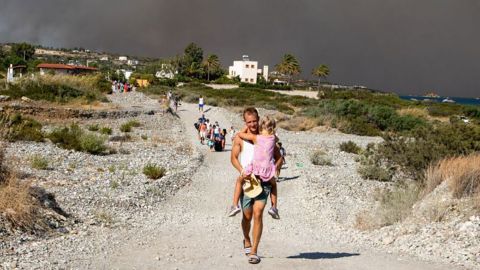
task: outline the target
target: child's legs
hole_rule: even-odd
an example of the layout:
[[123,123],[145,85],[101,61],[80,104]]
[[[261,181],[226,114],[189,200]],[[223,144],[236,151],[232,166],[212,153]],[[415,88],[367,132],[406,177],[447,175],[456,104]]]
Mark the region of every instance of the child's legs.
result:
[[277,183],[275,178],[273,178],[269,181],[272,187],[270,195],[272,206],[273,207],[277,208],[277,199],[278,194],[277,187]]
[[239,202],[239,201],[242,191],[243,178],[241,175],[237,178],[235,186],[233,201],[233,204],[231,205],[237,206]]

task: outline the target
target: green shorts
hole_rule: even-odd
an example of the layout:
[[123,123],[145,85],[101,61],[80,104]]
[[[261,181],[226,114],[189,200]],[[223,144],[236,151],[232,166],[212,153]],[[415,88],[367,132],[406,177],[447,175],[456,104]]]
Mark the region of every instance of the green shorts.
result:
[[263,191],[256,197],[255,198],[251,198],[245,195],[241,196],[240,200],[242,208],[242,210],[244,210],[252,207],[255,201],[262,201],[265,205],[266,203],[271,191],[271,184],[268,184],[262,183],[262,187]]

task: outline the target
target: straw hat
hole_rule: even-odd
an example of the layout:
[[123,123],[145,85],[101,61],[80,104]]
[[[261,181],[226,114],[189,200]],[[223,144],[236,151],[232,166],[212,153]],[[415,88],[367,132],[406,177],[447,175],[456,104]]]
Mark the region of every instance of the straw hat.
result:
[[256,178],[254,174],[251,174],[251,175],[249,178],[245,179],[245,184],[244,182],[243,187],[244,195],[246,195],[248,197],[253,198],[257,197],[263,190],[262,185],[261,187],[260,181]]

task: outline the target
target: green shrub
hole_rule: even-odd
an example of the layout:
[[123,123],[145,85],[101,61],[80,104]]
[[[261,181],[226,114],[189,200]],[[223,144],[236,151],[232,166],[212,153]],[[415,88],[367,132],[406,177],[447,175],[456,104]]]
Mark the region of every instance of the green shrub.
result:
[[68,102],[74,99],[82,98],[87,101],[90,102],[100,99],[104,97],[103,93],[110,91],[110,83],[101,75],[72,76],[70,75],[46,75],[33,79],[25,77],[9,87],[5,94],[10,96],[15,99],[25,96],[34,100],[43,100],[63,103]]
[[105,142],[106,138],[98,135],[89,133],[87,134],[76,124],[71,124],[70,127],[57,128],[52,131],[47,137],[55,144],[62,148],[67,149],[86,152],[92,154],[105,154],[107,149]]
[[129,123],[125,123],[120,126],[120,131],[126,133],[130,132],[132,131],[132,127]]
[[141,126],[140,122],[139,122],[136,120],[131,120],[125,123],[120,126],[120,131],[126,133],[131,132],[133,127],[137,127]]
[[400,170],[414,179],[422,181],[424,176],[424,171],[429,165],[447,157],[462,155],[467,155],[480,150],[480,127],[472,125],[466,125],[462,123],[456,124],[438,123],[430,126],[420,127],[404,134],[386,134],[382,143],[378,145],[373,154],[376,159],[393,165]]
[[127,124],[133,127],[140,127],[141,125],[139,121],[137,120],[131,120],[127,122]]
[[112,129],[108,127],[104,127],[100,128],[99,132],[104,135],[111,135],[112,133]]
[[360,147],[352,141],[347,141],[349,142],[344,142],[340,144],[340,150],[348,153],[352,153],[357,154],[361,151],[361,147]]
[[8,115],[2,114],[0,116],[1,134],[6,140],[11,142],[18,141],[31,141],[42,142],[44,139],[44,135],[42,131],[42,125],[38,122],[32,119],[25,118],[19,114],[15,114],[9,117]]
[[77,151],[81,151],[82,149],[79,138],[84,134],[80,127],[76,124],[71,124],[70,127],[57,128],[48,134],[48,138],[55,144],[65,149],[71,149]]
[[80,137],[79,142],[81,149],[81,151],[87,152],[91,154],[97,155],[105,153],[107,149],[105,142],[106,138],[104,137],[99,136],[95,134],[90,133],[88,134],[84,134]]
[[33,155],[30,159],[30,164],[32,168],[40,170],[44,170],[48,169],[49,162],[47,158],[41,156],[41,155],[35,154],[37,155]]
[[362,163],[357,170],[360,175],[363,179],[375,180],[379,181],[383,181],[383,182],[392,180],[392,174],[389,170],[374,163],[370,163],[369,162],[365,163]]
[[145,135],[141,135],[141,137],[143,140],[147,140],[148,138],[149,137]]
[[164,176],[166,172],[165,168],[159,166],[155,164],[149,163],[143,168],[143,172],[148,178],[153,179],[158,179]]
[[99,129],[99,125],[97,124],[93,124],[95,125],[89,125],[88,128],[89,131],[98,131]]
[[310,155],[310,159],[312,163],[312,164],[316,165],[325,166],[333,166],[332,161],[330,157],[328,157],[326,153],[320,150],[316,150]]
[[374,125],[368,122],[362,118],[355,118],[349,120],[346,126],[340,127],[339,130],[345,133],[354,134],[364,136],[377,136],[381,135],[381,133],[379,129]]

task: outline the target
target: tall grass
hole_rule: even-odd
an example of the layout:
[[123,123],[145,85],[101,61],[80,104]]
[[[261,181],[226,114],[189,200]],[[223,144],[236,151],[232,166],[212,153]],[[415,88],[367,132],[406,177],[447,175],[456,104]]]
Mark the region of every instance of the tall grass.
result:
[[45,75],[34,77],[36,78],[25,77],[14,84],[7,90],[3,91],[4,94],[16,99],[25,96],[35,100],[44,100],[63,103],[76,99],[82,99],[87,102],[92,102],[98,100],[102,100],[104,97],[104,93],[110,92],[110,87],[109,82],[104,79],[102,75],[73,76],[71,75]]
[[480,196],[480,154],[472,154],[472,155],[448,158],[442,160],[435,165],[429,167],[426,173],[426,188],[425,192],[428,193],[434,190],[437,186],[443,182],[447,182],[450,189],[455,197],[458,198],[473,196]]

